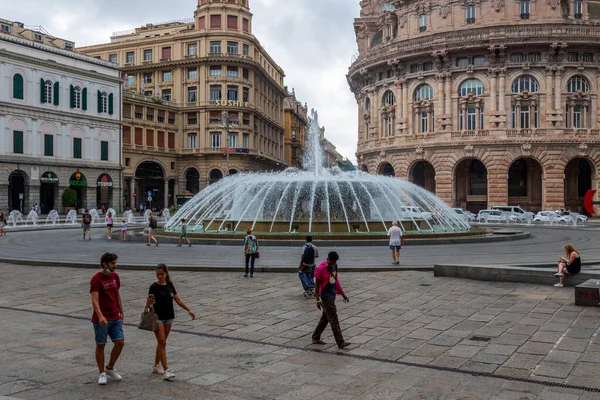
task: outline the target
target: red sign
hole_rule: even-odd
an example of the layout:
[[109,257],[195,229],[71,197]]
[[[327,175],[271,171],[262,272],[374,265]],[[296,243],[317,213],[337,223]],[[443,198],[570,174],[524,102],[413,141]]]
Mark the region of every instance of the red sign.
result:
[[584,198],[584,206],[586,210],[590,215],[594,215],[596,214],[594,204],[600,204],[600,202],[594,202],[593,199],[596,192],[596,190],[588,190]]

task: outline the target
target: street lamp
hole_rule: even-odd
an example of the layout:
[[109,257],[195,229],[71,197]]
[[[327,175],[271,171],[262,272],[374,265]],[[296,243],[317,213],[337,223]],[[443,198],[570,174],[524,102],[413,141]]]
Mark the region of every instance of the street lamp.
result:
[[223,111],[222,114],[221,126],[225,128],[226,132],[226,176],[230,175],[229,153],[230,151],[230,137],[229,130],[230,126],[237,127],[237,114],[230,115],[227,111]]

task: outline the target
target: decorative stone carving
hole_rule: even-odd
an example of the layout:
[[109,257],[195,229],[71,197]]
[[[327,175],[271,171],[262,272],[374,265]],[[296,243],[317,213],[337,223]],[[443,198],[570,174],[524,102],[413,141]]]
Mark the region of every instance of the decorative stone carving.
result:
[[383,160],[385,160],[386,156],[386,154],[385,150],[382,150],[380,153],[380,158]]
[[586,156],[587,155],[588,145],[585,143],[580,143],[578,147],[579,154],[582,156]]
[[531,155],[532,145],[529,143],[525,143],[521,145],[522,155],[529,156]]
[[495,11],[498,12],[500,11],[505,4],[505,0],[492,0],[492,5]]
[[531,93],[527,91],[523,91],[522,93],[514,95],[513,98],[517,106],[524,102],[528,102],[529,104],[534,105],[536,104],[538,100],[538,96],[535,94]]
[[552,9],[556,9],[556,8],[560,2],[560,0],[548,0],[548,4],[550,5]]
[[398,27],[403,29],[407,22],[407,18],[406,15],[398,15],[397,19],[398,21]]
[[417,155],[422,155],[424,151],[424,149],[420,146],[416,148],[415,151]]
[[451,5],[449,4],[445,4],[440,6],[440,16],[444,19],[446,19],[449,14],[451,10]]
[[473,155],[474,151],[474,146],[471,144],[467,145],[464,148],[465,153],[467,153],[467,155]]

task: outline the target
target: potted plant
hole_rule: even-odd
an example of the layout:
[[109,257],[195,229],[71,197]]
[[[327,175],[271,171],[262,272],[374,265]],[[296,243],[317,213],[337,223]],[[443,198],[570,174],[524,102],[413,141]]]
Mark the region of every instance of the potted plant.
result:
[[71,210],[75,209],[77,205],[77,193],[74,189],[66,188],[62,195],[62,203],[66,214],[67,212]]

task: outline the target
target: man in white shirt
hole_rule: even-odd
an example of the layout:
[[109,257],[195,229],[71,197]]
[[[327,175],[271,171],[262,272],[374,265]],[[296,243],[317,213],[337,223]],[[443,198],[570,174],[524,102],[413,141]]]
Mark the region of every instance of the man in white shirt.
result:
[[393,220],[392,226],[388,231],[387,235],[390,237],[389,242],[390,249],[392,250],[393,264],[400,264],[400,252],[402,241],[402,229],[398,227],[398,222]]

